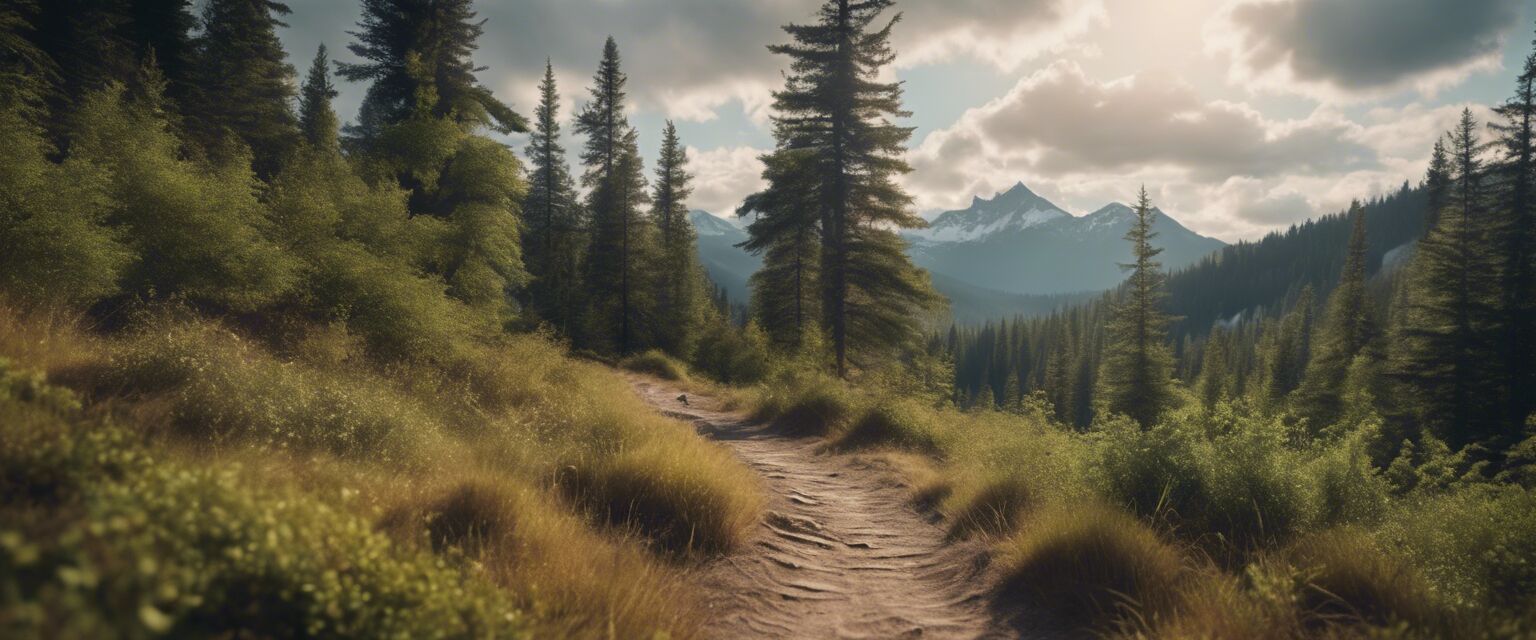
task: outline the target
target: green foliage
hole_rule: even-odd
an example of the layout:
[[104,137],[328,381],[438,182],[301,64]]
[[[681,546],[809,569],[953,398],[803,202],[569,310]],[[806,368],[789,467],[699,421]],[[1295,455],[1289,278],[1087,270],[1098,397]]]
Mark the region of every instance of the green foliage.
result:
[[[353,35],[357,40],[347,48],[364,62],[338,64],[341,77],[354,82],[371,81],[354,135],[365,144],[389,127],[415,119],[448,119],[469,129],[487,125],[503,133],[526,130],[526,120],[495,98],[475,77],[479,71],[471,57],[484,30],[472,7],[472,0],[454,0],[426,3],[413,0],[362,0],[362,19]],[[433,25],[425,30],[419,25]]]
[[749,195],[736,213],[743,219],[752,218],[749,228],[749,240],[742,246],[746,251],[763,254],[763,266],[751,276],[751,316],[767,333],[776,348],[792,351],[800,349],[808,337],[820,333],[820,298],[817,291],[820,235],[815,189],[814,154],[809,150],[784,149],[761,157],[765,167],[762,176],[769,185],[765,190]]
[[123,239],[139,257],[125,272],[124,288],[140,296],[181,296],[198,303],[234,311],[251,311],[272,303],[290,290],[296,280],[297,262],[266,238],[271,226],[255,193],[255,181],[243,160],[212,166],[181,158],[179,141],[167,130],[153,97],[129,102],[120,86],[90,95],[79,112],[79,135],[69,154],[72,159],[105,174],[111,224],[122,229]]
[[338,94],[330,78],[329,63],[326,48],[322,43],[318,49],[299,94],[298,126],[305,142],[313,149],[331,152],[339,151],[338,131],[340,124],[331,102]]
[[687,358],[697,346],[700,326],[711,311],[704,296],[707,278],[698,259],[697,235],[690,220],[686,202],[692,191],[690,184],[692,177],[686,172],[687,156],[672,121],[668,121],[664,133],[651,200],[652,206],[651,218],[657,228],[657,262],[652,267],[656,282],[655,344],[669,352]]
[[738,329],[721,317],[708,318],[703,326],[691,363],[696,370],[716,380],[727,384],[746,385],[755,384],[768,378],[772,370],[773,356],[770,351],[767,336],[755,323],[749,323],[745,328]]
[[323,637],[452,635],[513,637],[526,623],[496,588],[469,568],[453,567],[430,555],[400,549],[360,519],[312,497],[251,487],[234,472],[195,468],[157,460],[120,429],[88,421],[32,398],[0,394],[0,465],[8,471],[0,480],[5,525],[0,525],[0,615],[16,637],[138,637],[243,634]]
[[1517,614],[1536,605],[1536,494],[1518,487],[1473,484],[1446,491],[1424,491],[1396,504],[1377,536],[1385,547],[1402,550],[1457,607],[1472,609],[1484,607]]
[[0,288],[23,300],[34,303],[92,303],[117,292],[119,279],[134,256],[122,241],[121,232],[106,225],[112,202],[108,198],[107,175],[103,168],[75,159],[59,164],[49,162],[41,131],[27,122],[17,108],[0,109],[0,248]]
[[144,332],[124,344],[113,356],[99,385],[144,397],[159,397],[169,404],[169,424],[194,441],[215,445],[248,444],[279,450],[316,451],[394,466],[410,466],[442,429],[442,423],[408,399],[363,377],[351,378],[327,374],[275,360],[235,335],[207,325],[163,326]]
[[438,187],[438,197],[451,225],[443,256],[442,274],[452,296],[499,324],[512,317],[511,296],[525,285],[528,276],[522,265],[520,231],[521,201],[526,192],[526,184],[520,176],[520,165],[514,154],[503,145],[483,137],[471,136],[463,139],[443,170]]
[[897,400],[878,404],[867,409],[851,423],[845,432],[840,435],[834,443],[838,448],[851,449],[878,447],[890,447],[932,454],[940,453],[940,430],[935,423],[935,417],[921,402]]

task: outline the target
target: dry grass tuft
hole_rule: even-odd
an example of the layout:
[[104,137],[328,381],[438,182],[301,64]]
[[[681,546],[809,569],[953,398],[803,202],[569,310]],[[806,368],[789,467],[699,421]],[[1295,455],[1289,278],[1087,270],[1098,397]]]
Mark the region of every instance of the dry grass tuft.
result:
[[1181,554],[1130,515],[1098,504],[1042,510],[1022,531],[1000,545],[1000,562],[1004,577],[1000,592],[1005,599],[1021,601],[1038,610],[1050,612],[1063,622],[1077,628],[1107,630],[1137,618],[1154,617],[1172,610],[1184,569]]

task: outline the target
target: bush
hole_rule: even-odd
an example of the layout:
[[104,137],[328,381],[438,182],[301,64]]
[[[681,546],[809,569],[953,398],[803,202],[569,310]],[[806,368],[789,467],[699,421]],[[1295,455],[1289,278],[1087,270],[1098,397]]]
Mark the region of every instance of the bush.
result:
[[1071,626],[1107,630],[1136,617],[1150,618],[1173,609],[1183,569],[1180,554],[1137,520],[1115,509],[1096,506],[1046,509],[1019,533],[1001,544],[1000,561],[1002,573],[1001,594],[1004,599],[1052,614]]
[[688,379],[686,367],[680,362],[672,358],[660,350],[652,349],[640,354],[627,357],[618,363],[621,368],[639,373],[651,375],[668,381],[684,381]]
[[740,385],[757,383],[768,377],[771,369],[772,356],[769,351],[766,334],[753,323],[739,330],[724,320],[705,322],[697,347],[694,352],[693,364],[698,371],[722,383]]
[[1489,485],[1472,485],[1443,492],[1411,495],[1390,512],[1376,535],[1382,547],[1399,550],[1412,560],[1458,609],[1484,608],[1516,615],[1536,607],[1536,493],[1521,487]]
[[854,399],[843,383],[823,376],[813,376],[807,379],[789,379],[773,386],[759,398],[753,415],[754,419],[771,421],[774,427],[792,435],[827,435],[840,429],[856,412]]
[[[0,397],[0,468],[5,469],[0,524],[0,617],[17,637],[216,636],[314,637],[516,636],[526,622],[494,586],[468,569],[455,568],[430,555],[399,549],[361,520],[304,495],[247,487],[233,472],[192,469],[156,460],[118,429],[82,421],[33,402]],[[11,499],[18,490],[33,495],[25,502]],[[42,487],[53,487],[44,501],[36,492]]]

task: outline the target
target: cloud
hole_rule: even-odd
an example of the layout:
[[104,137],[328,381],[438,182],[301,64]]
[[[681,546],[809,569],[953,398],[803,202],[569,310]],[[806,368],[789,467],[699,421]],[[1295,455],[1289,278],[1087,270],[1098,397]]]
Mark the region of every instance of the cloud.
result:
[[733,215],[737,207],[746,195],[760,190],[766,185],[760,176],[763,168],[758,158],[767,150],[744,147],[726,147],[704,150],[689,147],[687,169],[694,177],[692,184],[694,191],[689,201],[689,207],[702,209],[721,216]]
[[1207,23],[1205,34],[1208,50],[1230,56],[1230,80],[1246,86],[1296,93],[1330,101],[1377,97],[1410,88],[1426,95],[1459,82],[1474,72],[1498,68],[1505,38],[1518,23],[1520,0],[1232,0]]
[[[566,99],[582,103],[607,35],[616,37],[630,81],[629,92],[638,107],[680,120],[703,122],[718,118],[721,108],[738,107],[759,123],[766,123],[772,90],[781,85],[786,59],[769,53],[767,45],[788,41],[782,25],[814,21],[820,2],[812,0],[520,0],[516,2],[480,2],[476,7],[486,26],[474,59],[486,68],[480,80],[523,112],[532,108],[545,58],[551,58]],[[1102,0],[912,0],[895,5],[905,16],[893,34],[898,66],[907,67],[966,58],[1007,69],[1061,47],[1103,17]],[[312,55],[314,43],[328,42],[336,59],[351,60],[345,48],[358,17],[357,3],[326,0],[290,0],[294,12],[283,35],[301,61]],[[359,102],[362,87],[343,86],[345,107]]]
[[982,177],[999,170],[1050,176],[1101,174],[1121,175],[1150,168],[1204,182],[1215,182],[1234,175],[1263,177],[1284,173],[1321,174],[1375,165],[1375,151],[1351,139],[1359,126],[1333,114],[1321,111],[1304,120],[1272,121],[1245,105],[1222,101],[1204,101],[1187,85],[1167,76],[1131,77],[1103,83],[1089,79],[1075,63],[1059,62],[1024,78],[1004,96],[964,113],[955,125],[929,134],[911,154],[916,173],[908,183],[918,191],[965,195],[985,181]]
[[[1464,104],[1412,104],[1372,109],[1355,119],[1324,105],[1302,119],[1269,119],[1245,104],[1206,99],[1176,78],[1148,74],[1099,83],[1071,63],[1057,63],[1025,78],[1004,96],[966,112],[952,126],[929,133],[907,157],[916,170],[902,179],[921,210],[930,212],[964,206],[974,194],[987,194],[1021,181],[1071,212],[1086,213],[1112,201],[1130,199],[1139,185],[1146,184],[1157,204],[1196,231],[1228,240],[1247,238],[1346,207],[1351,200],[1387,193],[1421,179],[1434,138],[1455,123]],[[1474,106],[1474,115],[1485,122],[1490,114],[1486,107]]]

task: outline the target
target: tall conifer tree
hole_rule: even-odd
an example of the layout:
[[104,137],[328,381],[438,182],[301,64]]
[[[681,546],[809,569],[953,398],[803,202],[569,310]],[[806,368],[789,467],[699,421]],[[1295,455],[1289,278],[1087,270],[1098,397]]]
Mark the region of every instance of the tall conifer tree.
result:
[[299,127],[304,140],[312,149],[330,152],[338,151],[338,135],[339,121],[331,102],[338,94],[331,81],[326,47],[321,43],[299,94]]
[[808,343],[808,331],[820,331],[820,293],[818,288],[820,250],[819,179],[810,168],[815,159],[811,150],[781,150],[761,157],[765,166],[763,177],[769,186],[763,191],[750,195],[738,210],[738,216],[753,219],[749,226],[749,239],[740,245],[748,251],[763,256],[763,267],[751,276],[752,315],[777,347],[796,352]]
[[1329,297],[1322,333],[1317,352],[1308,364],[1304,383],[1297,396],[1296,408],[1300,414],[1309,418],[1313,428],[1322,428],[1332,423],[1343,413],[1342,394],[1352,362],[1365,348],[1375,333],[1366,292],[1367,229],[1364,210],[1357,200],[1351,205],[1350,214],[1353,224],[1345,261],[1338,284]]
[[878,351],[916,338],[918,312],[940,304],[924,273],[912,265],[894,228],[920,227],[924,222],[910,210],[911,199],[892,179],[911,170],[902,157],[912,129],[892,124],[891,120],[908,115],[901,107],[901,84],[878,82],[877,75],[895,59],[888,40],[899,15],[879,27],[874,26],[880,15],[894,4],[891,0],[829,0],[821,7],[816,24],[785,26],[793,43],[771,46],[770,51],[790,57],[792,71],[783,89],[775,94],[776,132],[781,150],[810,150],[813,159],[804,166],[818,181],[821,252],[819,257],[822,323],[831,340],[836,371],[846,376],[851,351]]
[[570,337],[579,325],[581,306],[580,264],[582,257],[582,226],[581,211],[567,164],[565,149],[560,140],[559,94],[552,66],[547,60],[545,76],[540,86],[540,102],[536,110],[529,144],[525,152],[532,166],[529,195],[524,205],[525,224],[524,251],[533,279],[529,293],[534,309],[564,335]]
[[578,116],[575,129],[587,138],[582,156],[586,169],[582,182],[589,188],[588,207],[591,217],[591,242],[586,259],[587,290],[598,313],[592,318],[598,344],[626,354],[646,346],[642,334],[651,313],[643,269],[651,263],[651,229],[640,208],[645,199],[645,183],[634,130],[625,113],[625,76],[616,42],[610,36],[605,44],[603,55],[591,89],[591,99]]
[[1129,416],[1144,428],[1150,427],[1173,402],[1171,379],[1173,365],[1172,356],[1167,346],[1167,328],[1172,319],[1159,308],[1166,295],[1163,286],[1166,277],[1156,257],[1163,250],[1150,244],[1156,233],[1151,230],[1156,215],[1144,186],[1139,193],[1135,210],[1136,219],[1124,238],[1131,243],[1134,262],[1122,265],[1130,274],[1121,299],[1114,304],[1107,329],[1108,341],[1100,375],[1101,394],[1108,412]]
[[1496,250],[1503,255],[1503,303],[1506,312],[1504,344],[1502,348],[1509,404],[1505,420],[1516,430],[1536,408],[1536,53],[1530,53],[1526,59],[1513,96],[1495,110],[1501,121],[1489,125],[1497,132],[1500,162],[1497,166],[1500,203]]
[[229,143],[237,141],[250,149],[254,168],[260,177],[267,178],[273,175],[299,139],[297,123],[290,104],[294,96],[294,68],[286,62],[286,55],[277,36],[277,28],[285,26],[278,18],[291,12],[287,5],[269,0],[210,0],[204,8],[202,33],[198,41],[197,79],[200,90],[187,124],[196,139],[216,157],[225,156]]
[[1498,335],[1500,298],[1495,288],[1499,266],[1486,249],[1488,220],[1477,124],[1469,110],[1464,110],[1461,121],[1451,135],[1449,186],[1446,202],[1431,233],[1421,242],[1412,267],[1403,324],[1395,341],[1397,350],[1391,372],[1410,387],[1404,397],[1415,403],[1420,423],[1456,447],[1485,440],[1495,433],[1506,406],[1497,386],[1500,359],[1491,336]]
[[363,17],[349,50],[365,62],[339,64],[340,75],[347,80],[371,82],[359,115],[359,124],[349,134],[360,140],[374,139],[386,127],[416,117],[447,119],[469,127],[488,126],[500,132],[526,131],[527,122],[477,81],[475,74],[485,69],[474,65],[472,55],[483,32],[483,21],[476,18],[472,0],[363,0]]
[[691,177],[686,170],[687,156],[672,122],[668,121],[665,126],[652,195],[652,217],[658,232],[655,305],[657,329],[655,333],[658,346],[678,356],[687,357],[691,354],[704,305],[702,299],[704,275],[697,256],[697,236],[690,220],[686,201],[692,192]]

